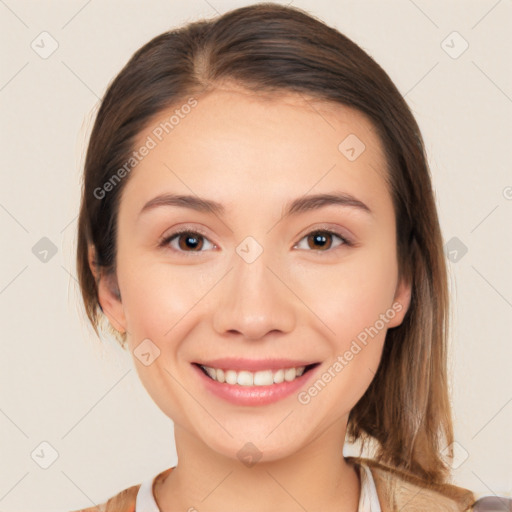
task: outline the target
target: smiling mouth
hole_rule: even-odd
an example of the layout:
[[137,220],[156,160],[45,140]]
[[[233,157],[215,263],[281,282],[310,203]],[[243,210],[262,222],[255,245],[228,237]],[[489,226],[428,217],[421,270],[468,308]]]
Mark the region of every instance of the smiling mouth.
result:
[[204,374],[214,381],[228,385],[249,386],[271,386],[275,384],[280,384],[284,382],[291,382],[301,377],[320,364],[319,362],[303,366],[284,368],[273,370],[272,369],[256,371],[223,369],[210,367],[196,363],[192,363],[201,369]]

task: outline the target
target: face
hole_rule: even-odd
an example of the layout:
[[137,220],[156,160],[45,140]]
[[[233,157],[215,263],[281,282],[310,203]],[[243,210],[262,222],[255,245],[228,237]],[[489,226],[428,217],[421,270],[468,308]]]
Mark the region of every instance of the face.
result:
[[[197,98],[197,103],[166,135],[155,129],[175,112],[163,112],[139,138],[137,149],[152,139],[155,144],[131,172],[122,194],[118,215],[117,254],[117,280],[121,301],[102,280],[99,291],[101,305],[115,328],[125,331],[140,379],[156,404],[179,427],[216,452],[234,459],[249,441],[267,461],[292,454],[318,437],[334,420],[344,420],[370,384],[379,363],[387,329],[400,324],[410,303],[410,287],[398,280],[395,219],[391,197],[386,184],[383,149],[372,125],[363,115],[347,107],[309,102],[293,94],[266,98],[227,87]],[[238,383],[215,382],[196,363],[216,369],[212,376]]]

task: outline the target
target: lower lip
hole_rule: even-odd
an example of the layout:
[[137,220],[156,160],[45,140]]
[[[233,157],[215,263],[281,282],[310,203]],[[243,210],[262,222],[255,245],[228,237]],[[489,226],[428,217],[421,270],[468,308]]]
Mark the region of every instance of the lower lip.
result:
[[207,390],[219,397],[231,403],[238,405],[243,405],[254,406],[270,404],[285,398],[298,391],[311,377],[315,372],[319,365],[311,369],[299,377],[290,382],[286,381],[281,383],[264,386],[250,386],[232,385],[216,381],[207,376],[199,366],[192,364],[193,368],[199,376]]

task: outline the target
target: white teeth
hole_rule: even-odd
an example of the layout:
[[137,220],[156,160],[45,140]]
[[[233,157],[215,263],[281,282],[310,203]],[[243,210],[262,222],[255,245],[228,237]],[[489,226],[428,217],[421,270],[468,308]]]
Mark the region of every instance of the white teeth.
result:
[[274,383],[282,383],[284,380],[284,370],[281,369],[274,373],[273,378]]
[[210,367],[204,367],[209,376],[213,379],[216,379],[216,370]]
[[233,385],[237,384],[243,386],[266,386],[281,383],[285,381],[290,382],[296,378],[302,376],[305,370],[305,366],[294,368],[280,369],[275,371],[267,370],[252,372],[243,370],[238,372],[233,370],[227,370],[217,369],[201,365],[201,366],[212,379],[222,383]]
[[254,385],[260,386],[263,385],[269,385],[273,384],[273,375],[271,370],[268,370],[264,371],[259,371],[254,374]]
[[233,385],[237,383],[237,374],[235,371],[231,370],[227,370],[225,373],[225,382]]
[[244,386],[252,386],[253,384],[254,376],[251,372],[245,371],[242,371],[238,372],[237,380],[237,384]]
[[294,380],[296,376],[296,372],[295,368],[289,368],[291,369],[286,369],[284,373],[284,379],[289,382]]

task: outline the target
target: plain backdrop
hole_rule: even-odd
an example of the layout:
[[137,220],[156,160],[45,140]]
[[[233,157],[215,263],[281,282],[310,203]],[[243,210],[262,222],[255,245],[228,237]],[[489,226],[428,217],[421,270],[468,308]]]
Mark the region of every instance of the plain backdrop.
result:
[[[1,139],[0,218],[2,245],[0,272],[1,349],[0,364],[0,511],[67,511],[96,504],[176,463],[172,423],[154,404],[139,381],[130,356],[107,337],[99,341],[85,322],[76,281],[75,256],[80,174],[87,140],[98,102],[110,82],[136,50],[154,36],[189,21],[212,16],[252,2],[219,0],[162,1],[0,1],[0,35],[3,52],[0,70]],[[512,239],[512,180],[510,151],[512,144],[512,5],[510,0],[453,1],[397,0],[391,2],[295,0],[292,4],[313,13],[354,40],[384,67],[408,102],[422,129],[430,162],[448,260],[453,308],[450,367],[456,442],[453,482],[481,495],[512,494]]]

